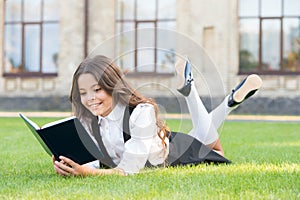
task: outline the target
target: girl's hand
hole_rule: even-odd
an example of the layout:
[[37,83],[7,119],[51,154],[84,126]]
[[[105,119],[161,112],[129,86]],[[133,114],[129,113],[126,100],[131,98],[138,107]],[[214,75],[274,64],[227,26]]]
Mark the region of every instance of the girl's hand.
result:
[[52,156],[52,160],[54,165],[54,168],[57,174],[64,176],[71,176],[69,175],[78,176],[85,176],[93,174],[93,169],[89,167],[84,165],[80,165],[70,159],[63,156],[60,156],[61,161],[59,162],[56,160],[55,160],[54,156]]

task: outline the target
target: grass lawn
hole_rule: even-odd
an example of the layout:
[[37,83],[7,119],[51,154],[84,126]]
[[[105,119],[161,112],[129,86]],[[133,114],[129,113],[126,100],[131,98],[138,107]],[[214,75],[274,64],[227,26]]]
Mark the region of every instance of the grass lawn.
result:
[[[203,165],[171,168],[145,170],[144,172],[133,176],[121,177],[117,176],[91,177],[82,178],[78,177],[63,178],[55,174],[52,165],[51,159],[45,152],[20,118],[0,118],[1,129],[0,134],[0,199],[134,199],[300,199],[300,123],[243,122],[226,122],[220,130],[221,138],[226,155],[233,163],[229,165]],[[173,130],[187,131],[191,125],[188,121],[181,122],[171,119],[168,123]],[[40,125],[56,119],[44,118],[35,118]]]

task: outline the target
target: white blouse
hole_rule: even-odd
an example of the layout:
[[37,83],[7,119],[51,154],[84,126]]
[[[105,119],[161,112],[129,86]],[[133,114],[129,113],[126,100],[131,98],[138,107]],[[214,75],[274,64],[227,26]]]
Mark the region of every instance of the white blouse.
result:
[[153,105],[147,103],[143,103],[136,106],[131,115],[129,121],[129,126],[131,138],[124,144],[123,133],[123,119],[126,106],[121,104],[117,104],[111,113],[105,117],[98,116],[98,121],[103,142],[106,148],[108,153],[118,168],[122,169],[127,174],[131,174],[138,173],[140,169],[144,169],[147,159],[153,166],[162,164],[168,155],[169,151],[169,142],[168,138],[164,139],[167,145],[166,153],[164,150],[162,142],[157,133],[158,129],[156,122],[155,113]]

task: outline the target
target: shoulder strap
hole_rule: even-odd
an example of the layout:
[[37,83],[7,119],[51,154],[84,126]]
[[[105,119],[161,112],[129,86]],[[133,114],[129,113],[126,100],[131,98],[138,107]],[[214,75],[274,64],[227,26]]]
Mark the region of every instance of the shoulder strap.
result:
[[[92,128],[93,134],[104,156],[104,158],[100,160],[99,160],[102,167],[104,166],[105,168],[109,166],[110,167],[114,167],[116,166],[109,155],[103,143],[97,119],[94,119],[92,122]],[[123,122],[123,134],[124,142],[126,142],[131,138],[130,133],[129,124],[129,120],[130,116],[133,111],[135,107],[127,106],[124,113]]]
[[112,168],[115,167],[116,167],[116,165],[111,158],[108,153],[103,143],[97,119],[94,119],[92,122],[92,128],[93,134],[99,146],[99,147],[102,152],[104,156],[102,159],[99,159],[100,163]]
[[128,106],[127,106],[124,113],[123,122],[123,135],[124,143],[128,141],[131,137],[130,134],[129,123],[129,119],[131,114],[135,108],[136,107]]

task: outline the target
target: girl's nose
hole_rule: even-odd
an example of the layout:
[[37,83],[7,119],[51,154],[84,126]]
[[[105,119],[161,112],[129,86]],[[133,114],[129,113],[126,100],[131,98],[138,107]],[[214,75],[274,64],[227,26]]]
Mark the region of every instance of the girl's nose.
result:
[[95,94],[92,93],[88,95],[88,100],[94,100],[95,98]]

